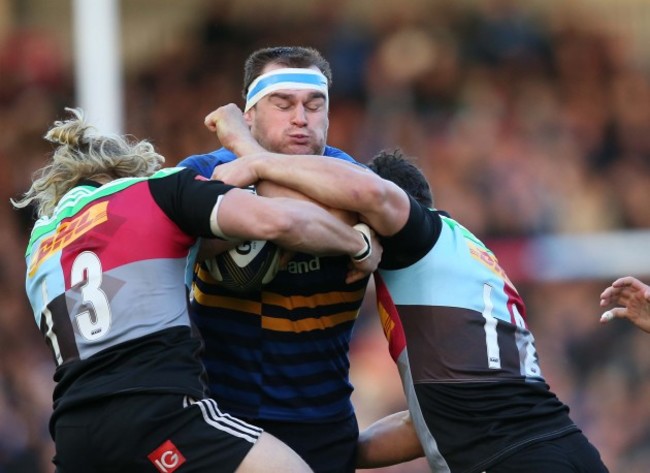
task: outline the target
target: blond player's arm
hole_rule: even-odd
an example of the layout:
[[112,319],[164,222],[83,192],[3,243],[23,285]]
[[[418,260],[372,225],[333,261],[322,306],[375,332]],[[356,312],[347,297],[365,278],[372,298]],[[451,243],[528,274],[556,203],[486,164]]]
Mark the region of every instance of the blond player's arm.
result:
[[224,194],[212,211],[211,226],[215,236],[236,240],[270,240],[287,249],[318,255],[334,255],[347,254],[353,258],[365,251],[369,247],[368,237],[347,224],[329,214],[326,210],[312,203],[288,198],[270,198],[252,194],[246,190],[234,188]]

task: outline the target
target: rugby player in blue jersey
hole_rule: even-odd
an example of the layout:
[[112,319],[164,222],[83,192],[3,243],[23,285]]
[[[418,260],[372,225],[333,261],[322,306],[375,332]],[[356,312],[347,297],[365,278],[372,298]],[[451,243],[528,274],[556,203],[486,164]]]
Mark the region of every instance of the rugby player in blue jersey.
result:
[[[243,295],[231,293],[217,284],[203,267],[198,267],[195,276],[191,305],[193,319],[201,331],[205,344],[204,363],[208,372],[210,391],[224,409],[272,433],[296,450],[317,473],[349,473],[354,472],[358,427],[350,397],[353,389],[350,383],[348,352],[352,330],[364,296],[370,274],[361,274],[348,278],[349,257],[318,257],[298,252],[269,284],[258,292]],[[348,154],[326,144],[331,76],[330,66],[317,50],[303,47],[273,47],[256,51],[246,61],[244,75],[244,129],[254,137],[251,147],[230,147],[186,158],[178,165],[192,168],[207,177],[224,164],[243,154],[259,149],[288,154],[323,155],[336,160],[355,162]],[[259,183],[257,193],[264,195],[293,195],[269,183]],[[372,257],[378,257],[380,252],[377,246]],[[222,146],[227,139],[220,135]]]

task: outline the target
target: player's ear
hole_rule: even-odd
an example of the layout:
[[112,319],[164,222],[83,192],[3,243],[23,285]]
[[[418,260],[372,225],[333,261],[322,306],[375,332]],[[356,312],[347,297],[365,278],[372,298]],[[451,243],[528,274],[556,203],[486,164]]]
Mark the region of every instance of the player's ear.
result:
[[244,112],[243,116],[246,123],[249,127],[251,127],[253,122],[254,116],[256,112],[256,108],[257,107],[253,106],[248,111]]

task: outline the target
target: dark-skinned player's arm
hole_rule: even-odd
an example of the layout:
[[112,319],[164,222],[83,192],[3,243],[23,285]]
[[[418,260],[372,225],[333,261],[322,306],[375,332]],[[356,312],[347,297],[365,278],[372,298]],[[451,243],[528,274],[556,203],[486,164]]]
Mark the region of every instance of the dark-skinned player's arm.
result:
[[408,411],[402,411],[387,416],[379,420],[360,432],[357,453],[357,468],[379,468],[412,460],[424,456],[424,451],[417,436]]

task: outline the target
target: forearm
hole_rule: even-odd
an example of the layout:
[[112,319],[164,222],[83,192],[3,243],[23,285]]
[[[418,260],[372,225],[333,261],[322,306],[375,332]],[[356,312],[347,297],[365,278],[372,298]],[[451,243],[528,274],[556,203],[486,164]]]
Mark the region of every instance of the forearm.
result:
[[358,213],[327,206],[322,203],[315,200],[298,191],[267,180],[263,181],[258,181],[256,188],[259,195],[270,197],[284,197],[311,202],[322,207],[335,217],[349,225],[353,225],[359,221]]
[[279,245],[287,249],[324,256],[345,254],[351,257],[361,252],[365,247],[365,241],[358,231],[352,228],[348,223],[334,216],[328,211],[312,203],[287,199],[277,198],[273,200],[284,205],[284,210],[289,217],[285,226],[274,240]]
[[368,209],[382,197],[381,180],[370,171],[354,164],[332,158],[316,156],[282,155],[268,153],[253,161],[253,167],[258,177],[295,190],[329,207],[340,208],[349,210]]
[[[263,153],[267,151],[250,135],[244,135],[243,133],[236,138],[229,141],[223,138],[222,142],[223,146],[232,151],[235,155],[239,157],[251,154]],[[244,139],[240,139],[240,136],[244,136]]]
[[211,218],[211,226],[215,235],[234,240],[271,240],[286,249],[319,255],[356,255],[367,247],[364,237],[355,229],[330,214],[324,209],[310,202],[287,198],[269,198],[253,194],[241,189],[232,189],[226,193],[213,210]]
[[379,177],[369,170],[354,164],[331,158],[316,156],[292,156],[265,154],[250,158],[251,166],[256,177],[293,189],[330,208],[335,208],[359,213],[378,232],[383,235],[395,234],[405,224],[410,208],[410,201],[404,192],[392,183]]
[[244,119],[241,109],[236,105],[231,103],[220,107],[207,115],[204,122],[207,128],[215,133],[223,146],[239,156],[252,153],[265,152],[264,148],[255,140],[250,131],[249,126]]
[[423,456],[424,452],[417,436],[408,410],[390,415],[379,420],[361,432],[359,438],[357,457],[357,468],[378,468],[412,460]]

